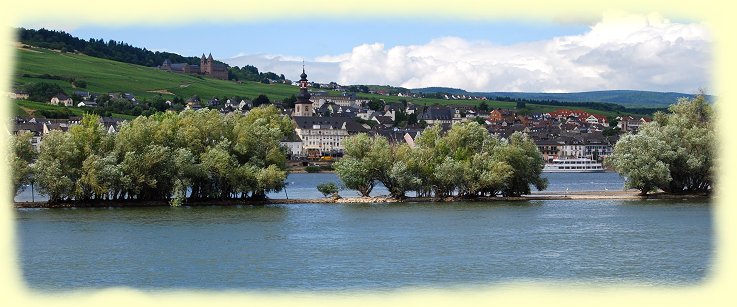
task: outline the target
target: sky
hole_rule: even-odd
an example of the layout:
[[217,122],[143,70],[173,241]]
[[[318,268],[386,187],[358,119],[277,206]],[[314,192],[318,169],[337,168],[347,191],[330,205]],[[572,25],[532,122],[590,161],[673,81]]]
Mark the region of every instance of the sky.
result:
[[645,15],[618,14],[580,21],[462,20],[427,18],[328,18],[248,21],[226,24],[204,23],[164,26],[130,26],[116,27],[89,25],[57,27],[46,25],[23,25],[29,28],[45,27],[65,31],[83,39],[94,38],[113,39],[151,50],[173,52],[186,56],[197,56],[211,53],[215,58],[232,66],[254,65],[261,71],[271,71],[293,80],[298,79],[304,61],[309,80],[323,83],[392,85],[413,88],[436,86],[459,88],[471,91],[571,92],[622,89],[694,93],[709,86],[712,78],[712,42],[707,27],[697,21],[671,20],[656,13]]

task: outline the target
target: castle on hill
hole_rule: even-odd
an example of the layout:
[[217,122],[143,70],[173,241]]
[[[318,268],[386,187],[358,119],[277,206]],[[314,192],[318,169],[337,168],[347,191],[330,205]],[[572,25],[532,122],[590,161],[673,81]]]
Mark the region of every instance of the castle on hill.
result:
[[159,69],[171,72],[193,74],[198,74],[212,77],[217,79],[226,80],[228,79],[228,73],[227,66],[221,63],[215,62],[211,54],[206,58],[203,52],[201,59],[200,65],[190,65],[186,63],[173,63],[168,59],[165,60],[162,65],[159,66]]

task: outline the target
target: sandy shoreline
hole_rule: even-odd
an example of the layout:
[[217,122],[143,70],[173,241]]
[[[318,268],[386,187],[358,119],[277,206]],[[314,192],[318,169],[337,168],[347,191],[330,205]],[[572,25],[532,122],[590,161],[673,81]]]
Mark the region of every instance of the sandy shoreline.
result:
[[[294,199],[271,199],[254,201],[250,200],[219,200],[189,201],[183,206],[236,206],[240,205],[253,206],[260,206],[274,204],[322,204],[375,203],[399,203],[440,202],[478,202],[511,201],[552,200],[632,200],[655,199],[709,199],[707,195],[681,195],[658,193],[642,196],[636,191],[602,191],[598,192],[570,192],[566,193],[552,192],[539,192],[519,197],[486,197],[471,199],[452,197],[439,199],[427,198],[418,198],[412,197],[400,200],[382,196],[374,197],[326,198]],[[124,200],[122,201],[96,201],[83,203],[79,202],[64,202],[58,203],[36,202],[14,202],[14,208],[74,208],[117,207],[146,207],[169,206],[168,201],[136,201]]]

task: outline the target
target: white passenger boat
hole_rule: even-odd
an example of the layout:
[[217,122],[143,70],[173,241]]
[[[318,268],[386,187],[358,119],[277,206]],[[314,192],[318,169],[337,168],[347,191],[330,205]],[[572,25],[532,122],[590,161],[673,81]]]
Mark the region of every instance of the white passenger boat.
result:
[[550,163],[546,163],[543,169],[543,172],[604,172],[605,170],[601,162],[596,161],[586,158],[572,158],[570,159],[555,159]]

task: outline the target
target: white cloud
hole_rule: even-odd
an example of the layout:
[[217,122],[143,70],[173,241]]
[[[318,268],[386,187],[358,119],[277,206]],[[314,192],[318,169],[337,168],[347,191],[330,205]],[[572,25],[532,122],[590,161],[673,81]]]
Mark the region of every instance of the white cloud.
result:
[[473,91],[523,91],[566,92],[611,89],[629,89],[692,92],[709,85],[711,74],[711,42],[705,26],[695,23],[686,24],[674,23],[655,14],[646,16],[607,16],[582,35],[558,37],[547,40],[503,46],[484,41],[469,41],[454,37],[439,38],[423,45],[411,45],[386,48],[381,44],[366,44],[355,47],[350,53],[335,57],[341,59],[338,83],[390,84],[412,88],[434,86],[455,87]]
[[[471,91],[569,92],[614,89],[629,89],[663,91],[693,92],[702,87],[708,87],[711,80],[711,39],[704,25],[697,23],[674,23],[655,13],[647,16],[637,15],[606,16],[581,35],[555,37],[547,40],[507,45],[500,45],[487,41],[471,41],[456,37],[440,37],[422,45],[402,45],[389,48],[380,43],[361,44],[345,54],[320,56],[307,62],[309,79],[320,82],[336,81],[341,84],[386,84],[411,88],[441,86],[461,88]],[[293,78],[301,71],[301,62],[298,57],[278,55],[247,55],[231,59],[231,63],[240,62],[257,66],[261,70],[287,74]]]
[[[262,72],[270,71],[279,74],[284,74],[286,78],[295,81],[299,79],[299,74],[301,74],[303,62],[301,57],[285,55],[259,54],[240,54],[236,56],[228,59],[222,60],[229,65],[242,67],[246,65],[251,65],[256,67]],[[338,63],[315,61],[306,58],[304,63],[308,74],[308,79],[312,81],[324,83],[335,81],[339,71]]]

